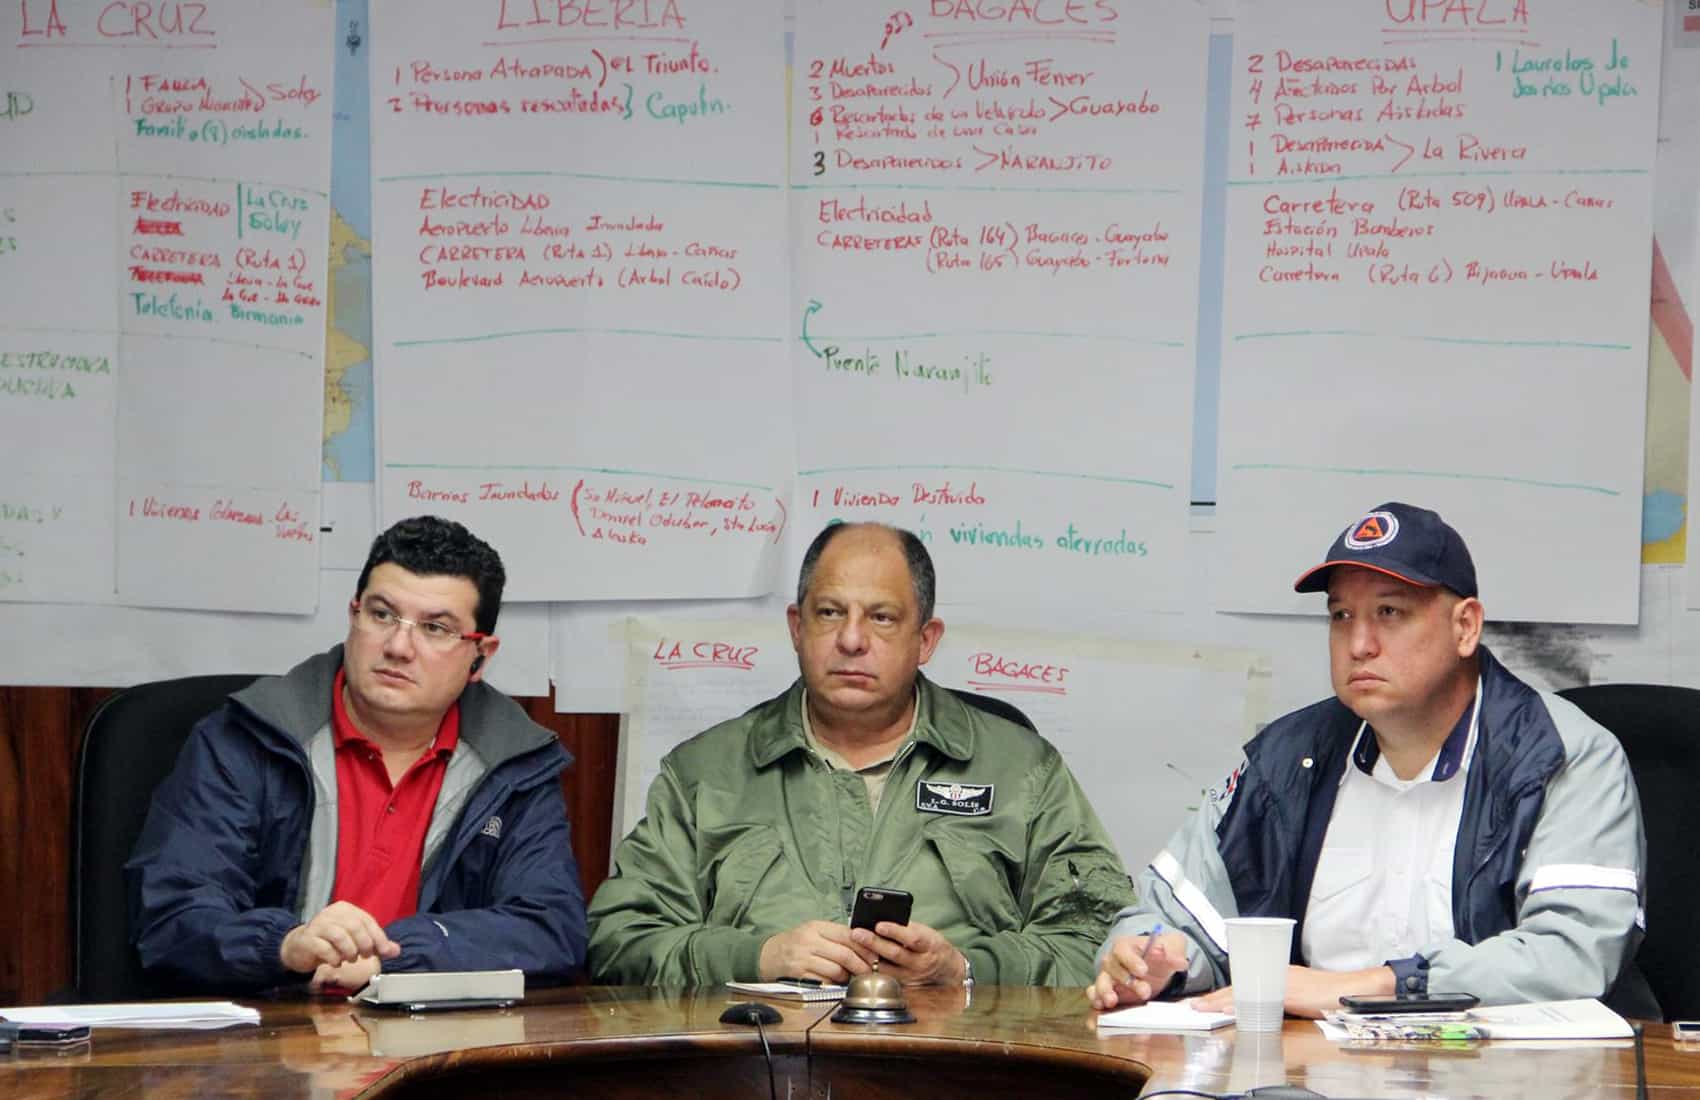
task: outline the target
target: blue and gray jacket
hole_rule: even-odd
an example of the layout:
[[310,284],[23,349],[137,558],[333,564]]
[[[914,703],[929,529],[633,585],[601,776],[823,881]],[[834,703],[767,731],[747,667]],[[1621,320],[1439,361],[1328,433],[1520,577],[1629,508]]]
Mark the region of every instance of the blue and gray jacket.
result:
[[[307,979],[283,968],[278,953],[287,932],[329,904],[336,871],[337,799],[331,691],[343,655],[340,646],[305,661],[282,677],[262,677],[196,726],[170,775],[159,787],[127,868],[132,939],[147,970],[184,988],[254,990]],[[471,683],[461,696],[460,740],[445,773],[425,842],[418,912],[385,928],[402,953],[383,964],[385,971],[521,968],[532,978],[561,977],[583,967],[587,935],[584,904],[558,776],[571,759],[551,732],[533,723],[515,702],[482,683]]]
[[[1645,844],[1636,788],[1626,759],[1615,738],[1565,699],[1528,688],[1482,647],[1477,749],[1469,767],[1452,873],[1453,938],[1424,946],[1408,959],[1388,960],[1402,996],[1435,990],[1469,992],[1488,1004],[1606,996],[1623,979],[1617,1000],[1624,1009],[1658,1017],[1644,982],[1631,964],[1643,927]],[[1118,936],[1143,935],[1160,922],[1189,936],[1186,993],[1229,984],[1224,920],[1236,916],[1278,916],[1296,919],[1292,960],[1299,965],[1302,928],[1317,862],[1339,784],[1362,720],[1332,697],[1277,720],[1246,745],[1244,762],[1231,781],[1214,790],[1140,877],[1140,904],[1121,911],[1106,943]]]

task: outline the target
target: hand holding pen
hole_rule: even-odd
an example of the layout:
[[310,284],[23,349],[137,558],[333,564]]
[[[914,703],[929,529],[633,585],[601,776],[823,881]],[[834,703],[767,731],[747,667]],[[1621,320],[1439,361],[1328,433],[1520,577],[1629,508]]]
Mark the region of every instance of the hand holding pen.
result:
[[1163,924],[1159,921],[1146,936],[1146,941],[1140,955],[1141,961],[1148,964],[1153,948],[1158,943],[1158,938],[1164,930]]
[[1101,962],[1099,974],[1087,991],[1088,999],[1094,1008],[1101,1010],[1144,1003],[1161,994],[1175,973],[1184,971],[1186,964],[1184,947],[1177,952],[1175,942],[1181,937],[1171,935],[1169,944],[1161,941],[1166,929],[1159,923],[1147,935],[1116,937]]

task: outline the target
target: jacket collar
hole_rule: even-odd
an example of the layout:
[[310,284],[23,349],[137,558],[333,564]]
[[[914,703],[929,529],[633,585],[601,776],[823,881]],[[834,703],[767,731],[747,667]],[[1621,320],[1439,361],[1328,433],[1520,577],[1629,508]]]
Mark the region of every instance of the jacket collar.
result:
[[[1256,795],[1248,809],[1259,822],[1255,829],[1270,838],[1270,850],[1291,853],[1306,866],[1293,881],[1300,894],[1308,895],[1315,852],[1323,837],[1319,830],[1312,836],[1310,827],[1327,821],[1342,770],[1350,765],[1349,755],[1362,721],[1334,697],[1280,718],[1246,745],[1246,756]],[[1507,671],[1484,645],[1479,650],[1481,685],[1476,741],[1466,787],[1460,836],[1474,837],[1474,842],[1459,847],[1460,857],[1468,859],[1473,849],[1477,859],[1500,843],[1518,792],[1547,781],[1564,763],[1564,746],[1538,693]],[[1454,906],[1461,911],[1467,898],[1462,883],[1454,878]],[[1280,868],[1275,878],[1288,874],[1291,868]],[[1245,798],[1236,794],[1234,812]]]
[[[1220,847],[1229,863],[1235,897],[1243,914],[1293,916],[1301,921],[1293,940],[1299,943],[1305,907],[1342,770],[1350,765],[1349,754],[1362,720],[1332,697],[1278,719],[1246,745],[1248,770],[1218,830]],[[1470,943],[1509,926],[1506,914],[1471,887],[1471,875],[1509,837],[1520,793],[1537,787],[1564,765],[1564,745],[1539,694],[1505,669],[1483,645],[1480,650],[1481,684],[1476,746],[1467,775],[1459,837],[1470,838],[1456,848],[1453,884],[1454,927]]]
[[[1480,676],[1477,740],[1474,757],[1499,784],[1550,777],[1563,762],[1563,748],[1538,693],[1514,676],[1483,645],[1478,647]],[[1248,758],[1257,762],[1268,781],[1287,798],[1295,785],[1307,786],[1320,773],[1338,779],[1337,760],[1355,746],[1361,723],[1337,698],[1330,698],[1281,719],[1246,745]],[[1471,715],[1467,708],[1463,722]]]
[[1499,789],[1506,790],[1552,777],[1564,764],[1564,745],[1538,692],[1508,671],[1485,646],[1481,646],[1482,697],[1476,754]]
[[[952,759],[964,761],[972,758],[975,740],[974,727],[968,716],[966,705],[917,672],[917,712],[913,740],[931,746]],[[784,694],[762,705],[749,735],[748,746],[752,764],[756,769],[764,768],[794,751],[805,751],[807,747],[801,724],[803,682],[800,676]]]
[[[1476,729],[1483,689],[1479,678],[1469,705],[1462,712],[1436,754],[1428,779],[1435,782],[1444,782],[1454,777],[1464,765],[1466,753],[1472,745],[1472,735]],[[1365,721],[1361,726],[1351,754],[1352,762],[1363,775],[1373,776],[1380,754],[1379,743],[1372,727]]]
[[[264,677],[232,696],[232,701],[249,711],[273,736],[280,736],[289,748],[304,756],[309,739],[332,722],[332,685],[342,664],[343,648],[340,644],[325,652],[311,656],[281,677]],[[468,684],[461,696],[461,737],[491,768],[556,742],[555,735],[530,720],[518,703],[483,682]],[[549,767],[554,769],[564,765],[551,761]],[[572,757],[561,749],[569,764]]]

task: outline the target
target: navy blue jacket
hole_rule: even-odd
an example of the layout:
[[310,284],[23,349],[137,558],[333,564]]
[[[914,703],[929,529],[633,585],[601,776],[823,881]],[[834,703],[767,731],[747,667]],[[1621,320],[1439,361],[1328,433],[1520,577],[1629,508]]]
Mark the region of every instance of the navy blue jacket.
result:
[[[1517,679],[1482,646],[1480,653],[1481,697],[1476,751],[1468,770],[1452,876],[1453,938],[1390,964],[1403,994],[1424,992],[1433,976],[1439,990],[1477,992],[1487,1004],[1600,995],[1615,989],[1619,1006],[1657,1017],[1644,981],[1630,961],[1641,938],[1644,843],[1637,795],[1623,752],[1611,735],[1562,698],[1540,694]],[[1245,746],[1246,761],[1140,876],[1141,903],[1122,912],[1109,937],[1143,934],[1158,922],[1183,930],[1196,945],[1184,986],[1190,993],[1229,981],[1221,921],[1228,915],[1294,918],[1293,961],[1301,964],[1302,923],[1338,786],[1362,720],[1334,697],[1279,718]]]
[[[336,834],[330,811],[335,791],[334,758],[329,751],[332,682],[341,663],[341,646],[307,660],[283,677],[262,678],[197,725],[153,803],[127,868],[132,938],[145,968],[185,988],[255,990],[308,978],[283,968],[278,954],[285,935],[326,901],[334,873]],[[402,953],[382,964],[385,971],[522,968],[530,978],[563,977],[583,966],[587,936],[584,905],[558,776],[571,759],[551,732],[531,722],[512,699],[475,682],[461,696],[461,732],[436,812],[459,805],[448,824],[433,820],[422,871],[418,913],[386,926]],[[313,752],[330,767],[314,769]]]
[[[1264,783],[1243,784],[1217,828],[1219,845],[1241,915],[1294,917],[1293,961],[1300,964],[1299,949],[1308,899],[1342,775],[1362,720],[1334,697],[1283,717],[1246,746],[1248,773],[1266,778]],[[1484,648],[1482,652],[1482,702],[1478,728],[1492,733],[1481,737],[1469,771],[1451,878],[1454,934],[1472,944],[1516,925],[1515,887],[1521,859],[1542,809],[1547,783],[1565,763],[1564,745],[1537,693],[1508,673]]]

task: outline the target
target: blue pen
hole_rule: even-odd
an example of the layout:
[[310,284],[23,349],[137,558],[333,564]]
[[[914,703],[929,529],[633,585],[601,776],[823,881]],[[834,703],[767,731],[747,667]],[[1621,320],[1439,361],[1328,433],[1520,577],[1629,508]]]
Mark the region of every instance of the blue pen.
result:
[[1144,947],[1140,957],[1142,962],[1147,960],[1158,938],[1163,933],[1164,929],[1163,923],[1159,922],[1154,927],[1148,934],[1147,942]]

